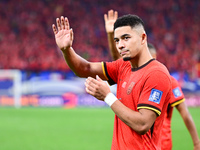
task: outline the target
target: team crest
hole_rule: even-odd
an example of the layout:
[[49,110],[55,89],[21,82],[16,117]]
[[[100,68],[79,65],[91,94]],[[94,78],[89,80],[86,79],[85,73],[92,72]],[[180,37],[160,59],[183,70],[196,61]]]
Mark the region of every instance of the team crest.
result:
[[159,90],[155,89],[152,89],[151,92],[149,99],[149,101],[151,101],[155,103],[159,104],[161,99],[162,95],[163,92]]
[[131,92],[135,84],[135,82],[131,82],[131,83],[128,88],[127,90],[127,94],[128,96]]

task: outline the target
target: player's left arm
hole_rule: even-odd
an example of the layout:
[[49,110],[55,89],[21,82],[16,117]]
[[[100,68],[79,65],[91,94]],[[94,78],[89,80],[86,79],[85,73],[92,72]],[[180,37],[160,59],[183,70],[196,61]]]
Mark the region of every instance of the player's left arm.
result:
[[195,124],[191,115],[185,103],[186,102],[181,102],[183,103],[178,104],[176,107],[180,114],[190,134],[192,138],[194,147],[194,150],[200,150],[200,142],[197,131],[195,125]]
[[[113,95],[111,93],[110,89],[106,83],[98,77],[95,79],[90,77],[88,78],[87,78],[85,83],[86,87],[86,92],[87,92],[98,99],[106,102],[105,98],[107,97],[109,100],[110,101],[111,99],[112,105],[111,103],[111,108],[116,115],[126,124],[138,133],[140,134],[144,134],[149,131],[156,119],[158,115],[153,111],[149,109],[139,109],[139,111],[135,111],[129,108],[122,103]],[[112,95],[108,97],[108,96],[106,95],[110,94]]]
[[134,111],[131,109],[127,107],[119,101],[117,101],[111,105],[111,108],[116,115],[127,125],[133,129],[133,130],[142,135],[149,131],[149,130],[152,126],[158,116],[154,111],[147,109],[139,109],[139,111]]

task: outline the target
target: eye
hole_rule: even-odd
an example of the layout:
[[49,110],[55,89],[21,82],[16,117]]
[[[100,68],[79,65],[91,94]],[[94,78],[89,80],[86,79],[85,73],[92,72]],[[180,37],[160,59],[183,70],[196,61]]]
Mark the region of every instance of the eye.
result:
[[114,42],[117,43],[119,42],[119,39],[114,39]]
[[131,37],[125,36],[124,39],[127,40]]

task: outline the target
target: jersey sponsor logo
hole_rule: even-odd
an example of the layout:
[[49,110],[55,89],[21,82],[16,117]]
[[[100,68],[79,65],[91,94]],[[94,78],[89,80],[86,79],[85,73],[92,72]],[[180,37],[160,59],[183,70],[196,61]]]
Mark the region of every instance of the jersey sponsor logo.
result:
[[151,92],[149,99],[149,101],[155,102],[155,103],[159,104],[163,93],[162,91],[156,89],[152,89]]
[[176,98],[180,96],[182,96],[182,94],[178,86],[177,88],[173,89],[173,93],[175,97]]
[[131,83],[128,88],[127,91],[128,96],[131,92],[135,84],[135,82],[131,82]]

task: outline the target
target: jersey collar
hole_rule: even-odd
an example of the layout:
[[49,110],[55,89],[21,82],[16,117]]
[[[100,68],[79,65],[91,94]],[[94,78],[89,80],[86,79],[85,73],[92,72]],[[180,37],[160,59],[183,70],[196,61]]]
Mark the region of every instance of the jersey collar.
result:
[[131,68],[132,71],[136,71],[146,66],[151,62],[156,59],[154,57],[152,60],[151,58],[148,62],[137,68]]

